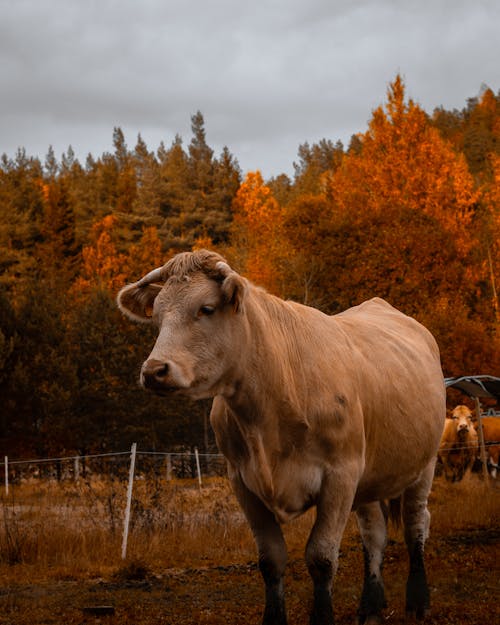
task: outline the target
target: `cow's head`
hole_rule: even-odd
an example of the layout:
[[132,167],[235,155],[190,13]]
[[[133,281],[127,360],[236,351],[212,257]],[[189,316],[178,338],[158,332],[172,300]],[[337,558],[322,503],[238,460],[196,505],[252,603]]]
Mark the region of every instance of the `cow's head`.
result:
[[466,436],[473,428],[473,419],[471,411],[467,406],[463,405],[459,405],[454,408],[452,412],[451,417],[454,421],[456,425],[458,435]]
[[160,394],[178,392],[196,399],[210,397],[223,392],[230,392],[234,372],[237,368],[239,351],[245,340],[241,321],[247,284],[246,280],[233,271],[222,256],[205,250],[178,254],[162,267],[155,269],[136,282],[126,286],[119,292],[117,299],[118,306],[122,312],[134,321],[154,324],[160,332],[151,353],[142,366],[140,380],[143,386]]

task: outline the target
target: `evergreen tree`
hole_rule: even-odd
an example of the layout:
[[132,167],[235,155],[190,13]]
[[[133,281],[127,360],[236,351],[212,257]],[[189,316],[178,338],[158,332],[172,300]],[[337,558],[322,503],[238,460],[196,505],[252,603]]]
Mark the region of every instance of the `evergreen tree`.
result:
[[132,213],[137,191],[135,171],[132,157],[128,151],[123,132],[119,127],[115,127],[113,133],[114,157],[117,169],[116,190],[116,198],[114,208],[114,212],[128,214]]
[[140,134],[133,154],[133,160],[135,171],[137,186],[137,191],[133,206],[134,222],[132,226],[135,230],[141,229],[148,225],[158,225],[161,223],[160,210],[160,191],[161,181],[159,164],[153,152],[149,151],[146,144]]
[[495,154],[500,154],[500,98],[496,98],[491,89],[486,89],[478,101],[470,102],[463,137],[463,150],[472,174],[482,180],[491,180],[493,175],[493,167],[491,157]]
[[54,179],[57,175],[59,170],[59,166],[52,146],[49,146],[48,152],[45,159],[45,165],[44,169],[49,179]]
[[27,157],[25,150],[19,150],[14,160],[4,157],[1,164],[0,177],[0,280],[17,290],[22,289],[22,281],[36,269],[36,263],[32,253],[34,247],[41,239],[41,227],[44,209],[43,182],[43,171],[39,160]]
[[344,153],[343,144],[339,141],[335,144],[329,140],[323,139],[318,143],[311,146],[307,142],[301,145],[298,150],[299,162],[294,164],[295,174],[295,195],[302,194],[313,194],[321,192],[322,188],[322,175],[326,172],[331,172],[336,170],[340,164]]
[[34,249],[37,260],[45,275],[47,275],[52,271],[63,273],[68,281],[73,278],[77,269],[77,263],[79,256],[79,247],[76,242],[75,227],[75,216],[67,183],[62,177],[44,186],[45,201],[44,206],[44,215],[41,230],[42,240]]
[[213,187],[213,150],[206,144],[206,136],[203,116],[199,110],[196,114],[191,117],[191,128],[193,135],[188,149],[189,153],[189,159],[193,189],[205,195],[211,194]]

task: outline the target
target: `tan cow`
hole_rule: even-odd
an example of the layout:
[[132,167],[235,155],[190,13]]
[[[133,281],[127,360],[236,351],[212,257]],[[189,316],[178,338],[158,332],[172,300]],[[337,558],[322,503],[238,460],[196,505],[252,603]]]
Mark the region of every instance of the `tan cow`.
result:
[[438,454],[443,466],[445,478],[450,481],[454,482],[461,481],[467,469],[471,466],[478,455],[478,437],[473,424],[473,417],[470,409],[464,405],[458,405],[453,410],[450,418],[446,418]]
[[424,327],[377,297],[333,317],[315,309],[274,297],[234,272],[220,255],[203,250],[179,255],[118,294],[119,309],[136,321],[151,322],[158,327],[158,338],[140,373],[143,386],[168,397],[214,398],[211,419],[219,447],[227,458],[230,481],[255,537],[266,594],[263,624],[284,625],[286,621],[283,582],[287,552],[280,525],[316,506],[317,516],[306,547],[306,562],[315,587],[311,621],[315,625],[333,624],[332,583],[337,567],[340,541],[351,510],[355,509],[365,552],[365,578],[358,614],[360,623],[378,623],[385,601],[381,568],[386,539],[386,519],[382,500],[400,498],[410,563],[406,602],[407,611],[422,618],[430,605],[424,565],[424,547],[429,525],[427,502],[445,416],[445,390],[437,343]]
[[492,477],[496,479],[499,468],[500,456],[500,418],[496,417],[483,417],[481,421],[482,425],[486,452],[488,468]]

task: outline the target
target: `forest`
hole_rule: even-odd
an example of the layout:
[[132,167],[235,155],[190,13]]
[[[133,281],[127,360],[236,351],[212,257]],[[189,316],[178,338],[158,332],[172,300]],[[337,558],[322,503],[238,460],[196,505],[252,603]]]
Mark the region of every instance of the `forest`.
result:
[[292,177],[282,174],[265,181],[259,171],[242,174],[237,158],[226,148],[218,155],[207,143],[204,118],[200,111],[191,116],[192,137],[186,145],[181,136],[152,150],[139,135],[132,149],[119,126],[113,129],[113,151],[78,162],[71,145],[59,160],[50,147],[43,162],[20,148],[14,156],[3,154],[0,165],[0,455],[18,458],[122,451],[136,441],[141,449],[170,451],[195,446],[204,451],[216,449],[208,421],[209,403],[155,398],[138,387],[138,372],[154,341],[154,330],[133,324],[121,315],[115,306],[116,291],[179,252],[201,247],[219,250],[241,274],[281,297],[297,300],[332,314],[377,295],[428,326],[440,343],[444,375],[479,374],[500,375],[500,315],[498,297],[500,283],[500,94],[486,87],[460,110],[436,109],[430,114],[406,96],[404,82],[398,75],[388,87],[386,101],[372,113],[366,129],[353,136],[348,146],[330,139],[299,145]]

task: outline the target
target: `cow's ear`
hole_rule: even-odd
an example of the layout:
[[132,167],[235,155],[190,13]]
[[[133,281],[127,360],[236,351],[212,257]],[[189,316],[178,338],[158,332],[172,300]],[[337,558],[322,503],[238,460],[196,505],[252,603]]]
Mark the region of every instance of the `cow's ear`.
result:
[[222,282],[222,291],[225,301],[232,305],[234,312],[243,312],[244,305],[243,304],[247,288],[246,280],[234,271]]
[[134,321],[143,323],[147,323],[151,322],[153,310],[154,301],[158,294],[162,290],[162,286],[158,284],[147,284],[143,286],[139,286],[135,283],[126,286],[118,293],[117,300],[117,304],[122,313]]
[[225,261],[218,261],[215,266],[215,278],[222,281],[221,284],[221,291],[226,303],[232,305],[234,312],[243,312],[244,307],[244,303],[247,287],[247,281],[230,267]]
[[243,312],[244,306],[244,300],[247,288],[246,284],[246,280],[237,273],[233,271],[223,280],[221,287],[222,293],[226,302],[232,305],[234,312]]

